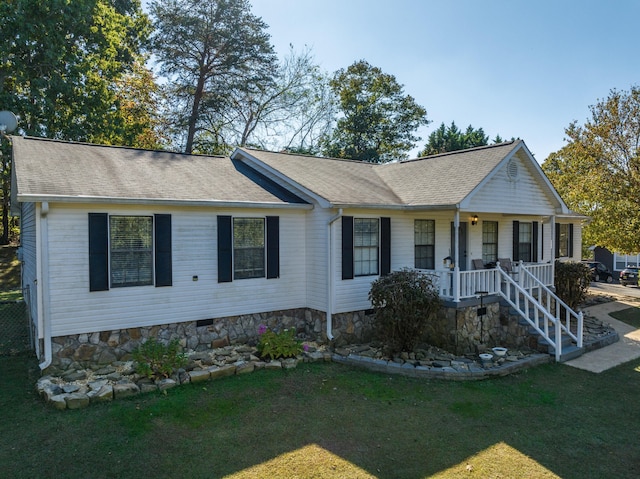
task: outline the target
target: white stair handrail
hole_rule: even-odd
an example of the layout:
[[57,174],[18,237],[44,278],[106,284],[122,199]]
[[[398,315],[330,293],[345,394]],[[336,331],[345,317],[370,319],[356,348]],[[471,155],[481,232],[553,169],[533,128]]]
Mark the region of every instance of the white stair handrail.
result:
[[[576,345],[581,348],[583,345],[583,314],[581,311],[577,313],[571,308],[561,299],[525,267],[521,267],[520,269],[524,274],[526,278],[547,294],[547,299],[552,298],[555,300],[556,308],[556,313],[555,315],[563,331],[564,331],[576,341]],[[572,334],[570,326],[572,317],[575,318],[577,326],[576,334]],[[560,311],[563,307],[565,311],[565,325],[560,318]],[[550,305],[547,303],[547,309],[550,309]]]

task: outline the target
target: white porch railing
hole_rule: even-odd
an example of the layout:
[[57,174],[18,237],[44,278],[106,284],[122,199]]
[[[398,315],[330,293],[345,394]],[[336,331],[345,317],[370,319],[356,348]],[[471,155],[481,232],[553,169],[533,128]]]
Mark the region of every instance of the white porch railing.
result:
[[[489,295],[500,294],[501,286],[500,273],[497,267],[492,269],[462,271],[456,270],[419,270],[436,277],[441,297],[455,301],[478,297],[478,291],[485,292]],[[516,279],[525,283],[521,286],[527,288],[541,283],[546,286],[553,285],[553,265],[549,263],[525,265],[515,263],[512,275]],[[520,269],[525,269],[529,274],[518,275]]]
[[562,335],[565,334],[573,340],[578,348],[583,347],[583,315],[574,311],[559,298],[555,294],[549,287],[553,284],[553,265],[549,263],[543,264],[531,264],[513,263],[513,271],[509,272],[502,269],[499,264],[494,269],[463,271],[455,270],[420,270],[435,277],[434,282],[438,287],[441,297],[455,302],[469,298],[477,298],[480,292],[489,295],[500,295],[554,348],[556,360],[560,360],[562,353]]

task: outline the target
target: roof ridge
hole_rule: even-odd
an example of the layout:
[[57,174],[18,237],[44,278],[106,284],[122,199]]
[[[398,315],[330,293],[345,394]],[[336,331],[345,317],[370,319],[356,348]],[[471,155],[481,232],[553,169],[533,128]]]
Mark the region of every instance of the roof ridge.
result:
[[241,149],[248,151],[253,151],[266,153],[270,153],[278,155],[282,155],[302,157],[313,159],[330,160],[337,161],[354,163],[359,164],[364,164],[374,166],[382,164],[383,163],[374,163],[363,160],[359,160],[346,158],[342,158],[322,156],[317,156],[309,154],[303,154],[295,153],[284,151],[277,151],[261,149],[257,148],[245,147],[238,147]]
[[498,143],[496,144],[486,145],[459,150],[450,151],[431,155],[424,156],[407,160],[402,160],[398,163],[407,163],[440,157],[449,156],[488,149],[499,147],[502,147],[524,141],[520,139],[516,139],[505,142]]
[[221,155],[203,154],[178,152],[169,150],[151,149],[122,145],[117,145],[103,144],[79,141],[39,137],[24,135],[16,135],[12,136],[28,140],[56,143],[71,145],[77,145],[107,148],[111,149],[132,150],[150,153],[164,153],[189,157],[189,156],[198,157],[223,158],[230,158],[227,156]]

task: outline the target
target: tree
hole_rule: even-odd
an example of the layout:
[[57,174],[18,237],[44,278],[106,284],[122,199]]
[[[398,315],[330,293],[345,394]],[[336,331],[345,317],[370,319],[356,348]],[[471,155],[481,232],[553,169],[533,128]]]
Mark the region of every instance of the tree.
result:
[[470,124],[467,128],[465,132],[461,132],[453,121],[448,128],[443,122],[439,128],[430,134],[428,141],[423,150],[418,155],[425,156],[487,145],[489,137],[485,134],[482,128],[475,130]]
[[640,251],[640,135],[640,88],[634,86],[628,91],[611,90],[607,98],[590,107],[591,117],[582,127],[574,121],[565,131],[568,138],[568,144],[548,157],[541,166],[570,209],[592,218],[583,230],[583,240],[585,244],[605,247],[612,251],[624,253],[636,253]]
[[221,136],[226,119],[221,113],[225,111],[227,99],[245,89],[254,91],[268,88],[273,81],[277,63],[265,24],[261,19],[251,14],[249,0],[154,0],[150,7],[154,21],[155,31],[152,36],[154,51],[160,66],[160,72],[167,78],[167,90],[173,122],[178,129],[186,130],[184,152],[215,150],[226,142]]
[[[141,9],[140,0],[52,0],[44,2],[37,0],[11,0],[0,3],[0,106],[17,114],[20,120],[18,132],[23,134],[79,141],[91,141],[105,143],[122,142],[133,122],[124,113],[119,103],[125,90],[118,84],[126,77],[139,75],[143,68],[135,69],[134,64],[144,65],[142,51],[149,32],[149,21]],[[8,210],[9,154],[3,154],[3,233],[0,242],[8,242]],[[140,123],[139,117],[133,123]]]
[[337,98],[340,117],[332,134],[324,137],[322,141],[323,155],[361,160],[377,163],[406,158],[408,152],[420,138],[414,135],[417,128],[428,123],[426,110],[409,95],[404,95],[403,86],[397,82],[394,76],[385,73],[361,59],[345,69],[337,70],[330,82],[330,86]]
[[149,32],[148,19],[141,9],[139,0],[53,0],[45,2],[34,0],[15,0],[0,3],[0,102],[5,109],[13,110],[21,119],[20,126],[21,132],[30,135],[81,141],[92,141],[97,134],[106,139],[119,128],[123,128],[124,122],[114,122],[118,109],[115,84],[123,75],[132,73],[132,65],[137,61],[144,63],[140,53]]
[[272,81],[254,84],[248,84],[231,92],[221,113],[225,118],[228,134],[224,135],[228,142],[239,146],[254,145],[264,149],[315,152],[319,137],[326,132],[333,121],[334,113],[332,98],[328,89],[328,80],[315,63],[309,48],[297,54],[291,45],[289,53],[281,62]]

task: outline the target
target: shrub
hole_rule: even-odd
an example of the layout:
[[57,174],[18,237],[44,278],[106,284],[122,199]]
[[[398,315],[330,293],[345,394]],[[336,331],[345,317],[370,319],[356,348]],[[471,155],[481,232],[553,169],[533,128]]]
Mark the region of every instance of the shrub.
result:
[[431,276],[407,268],[382,277],[372,283],[369,297],[374,309],[374,328],[377,334],[390,353],[406,351],[413,351],[422,337],[430,320],[435,316],[440,309],[442,304]]
[[587,292],[591,279],[591,272],[588,266],[582,263],[572,262],[562,262],[556,261],[555,266],[555,274],[554,283],[556,295],[570,307],[575,310],[578,305],[585,300]]
[[257,350],[260,356],[264,358],[277,359],[295,357],[303,351],[303,347],[300,341],[296,340],[294,335],[295,331],[292,329],[285,329],[278,333],[267,329],[263,324],[259,330],[259,340],[257,346]]
[[186,365],[187,361],[187,356],[181,352],[178,340],[174,339],[167,344],[158,341],[154,338],[150,338],[132,352],[133,357],[136,362],[136,368],[137,372],[151,379],[167,378],[174,374],[178,369]]

